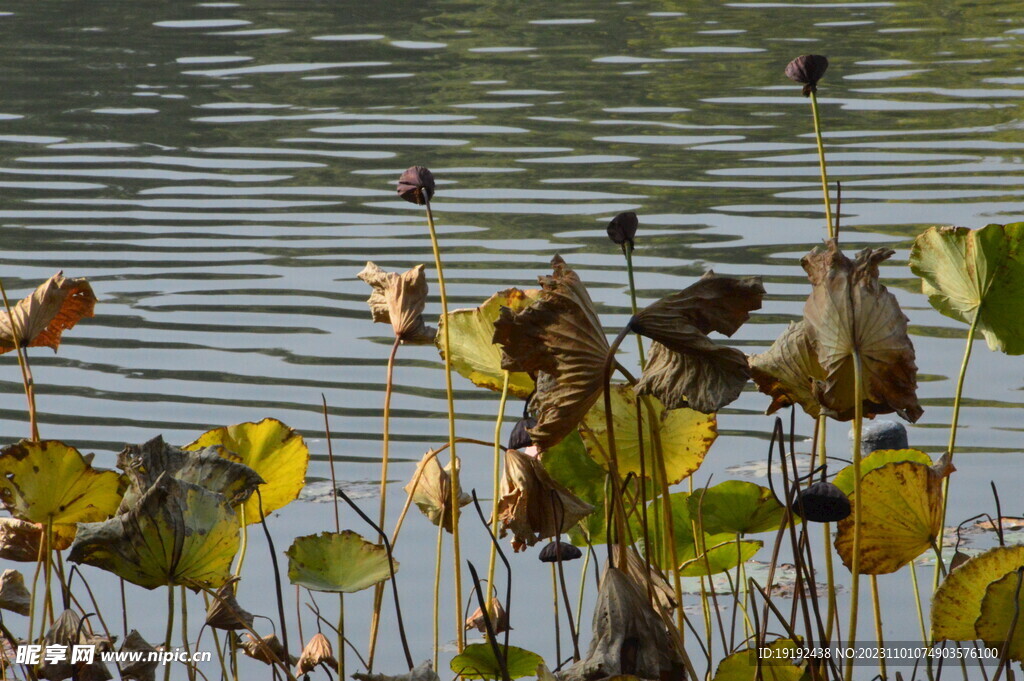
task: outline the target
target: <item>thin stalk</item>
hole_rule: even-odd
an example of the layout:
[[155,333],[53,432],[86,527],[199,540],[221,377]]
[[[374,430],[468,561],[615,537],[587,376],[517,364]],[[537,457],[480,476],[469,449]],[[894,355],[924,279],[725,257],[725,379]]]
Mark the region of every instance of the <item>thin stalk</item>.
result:
[[[166,631],[164,641],[164,651],[171,651],[171,643],[174,619],[174,587],[170,585],[167,586],[168,595],[167,610],[168,610]],[[170,677],[171,663],[164,665],[164,681],[169,681]]]
[[[638,309],[632,259],[633,246],[627,241],[622,246],[626,261],[632,313],[634,316],[638,313]],[[646,360],[642,337],[640,334],[634,334],[636,338],[640,363],[642,369],[646,369]]]
[[11,326],[18,364],[22,374],[23,384],[27,402],[30,423],[31,439],[35,441],[40,441],[36,412],[34,384],[27,358],[27,348],[23,349],[19,330],[15,321],[3,283],[0,280],[0,292]]
[[[822,644],[826,645],[832,640],[833,626],[837,605],[835,590],[834,571],[831,544],[831,523],[822,523],[822,530],[824,546],[827,593],[827,597],[825,632],[825,638]],[[826,444],[827,422],[827,416],[820,415],[816,422],[816,444],[818,461],[817,466],[825,466],[827,462],[827,448]]]
[[618,335],[609,347],[604,370],[604,406],[606,430],[608,445],[608,459],[609,473],[611,478],[612,516],[616,530],[616,544],[617,556],[614,564],[625,570],[627,557],[626,530],[626,513],[620,486],[622,479],[619,473],[614,428],[613,414],[611,400],[611,387],[610,380],[615,358],[615,352],[624,339],[630,332],[628,324]]
[[48,517],[45,529],[45,540],[46,546],[44,558],[45,559],[44,574],[45,596],[43,625],[44,631],[46,624],[46,612],[48,611],[51,624],[54,619],[51,591],[52,577],[51,578],[52,568],[53,524],[52,515]]
[[820,171],[829,238],[835,238],[835,230],[831,208],[831,204],[828,187],[828,178],[821,130],[819,110],[816,96],[816,92],[812,89],[810,93],[810,99],[812,110],[817,147],[819,159]]
[[[877,643],[880,649],[884,647],[883,624],[877,581],[877,576],[872,574],[870,577],[875,627],[876,631]],[[884,656],[879,656],[879,667],[881,678],[886,679],[886,666]]]
[[[186,593],[184,586],[180,586],[181,606],[181,613],[182,619],[181,626],[182,646],[186,654],[190,657],[190,652],[188,640],[188,615]],[[196,676],[194,665],[188,665],[188,676],[191,681],[195,681]]]
[[337,629],[337,638],[339,650],[337,654],[338,668],[338,679],[346,679],[346,662],[346,653],[344,645],[345,639],[345,626],[344,622],[345,618],[345,614],[344,593],[339,593],[339,611]]
[[284,607],[280,571],[276,551],[265,518],[260,490],[257,487],[256,491],[260,521],[268,545],[274,577],[275,590],[280,621],[281,641],[285,663],[290,659]]
[[922,641],[926,646],[929,642],[929,639],[924,617],[918,582],[916,571],[915,561],[910,561],[910,571],[912,586],[914,591],[917,614],[922,637]]
[[[848,631],[848,645],[856,645],[861,549],[862,500],[861,493],[861,442],[863,411],[862,394],[863,389],[861,359],[856,349],[852,354],[854,373],[854,389],[855,413],[853,431],[853,452],[854,490],[853,509],[854,523],[853,554],[851,563],[851,604]],[[845,681],[852,681],[853,661],[850,657],[846,662],[844,675]]]
[[583,603],[585,591],[585,583],[586,575],[590,562],[591,554],[589,551],[584,553],[584,561],[581,573],[576,612],[575,619],[577,631],[579,631],[581,619]]
[[43,553],[46,549],[45,537],[41,537],[37,558],[36,565],[32,581],[32,587],[30,591],[30,597],[28,638],[32,639],[36,609],[36,597],[38,581],[44,561],[44,557]]
[[[556,664],[561,664],[562,657],[561,650],[560,625],[559,608],[559,599],[556,568],[555,563],[551,563],[551,581],[552,587],[554,623],[555,627],[555,640],[556,654],[555,658]],[[572,615],[570,611],[569,614],[570,620]]]
[[[501,432],[509,389],[510,371],[503,371],[503,385],[495,424],[494,437],[493,466],[493,478],[491,532],[497,537],[499,524],[498,511],[498,504],[500,495],[501,467]],[[487,578],[487,594],[490,599],[492,592],[497,560],[497,548],[493,543],[490,548]]]
[[[446,392],[448,412],[448,429],[451,460],[451,492],[454,582],[455,620],[457,651],[462,653],[465,643],[464,629],[462,625],[462,603],[461,554],[459,524],[460,509],[459,502],[459,472],[456,451],[455,417],[449,332],[450,324],[444,323],[442,331],[442,340],[445,365]],[[437,272],[442,309],[442,318],[448,321],[448,304],[439,246],[431,208],[429,200],[425,200],[425,207],[433,253]]]
[[434,671],[436,672],[438,668],[439,634],[439,624],[440,620],[439,605],[443,536],[443,523],[439,523],[436,544],[435,573],[433,596],[433,642],[432,655]]
[[234,577],[240,577],[241,572],[245,557],[247,552],[248,536],[247,530],[248,524],[246,517],[246,504],[242,503],[239,507],[239,521],[241,528],[241,533],[240,546],[236,566],[234,572]]

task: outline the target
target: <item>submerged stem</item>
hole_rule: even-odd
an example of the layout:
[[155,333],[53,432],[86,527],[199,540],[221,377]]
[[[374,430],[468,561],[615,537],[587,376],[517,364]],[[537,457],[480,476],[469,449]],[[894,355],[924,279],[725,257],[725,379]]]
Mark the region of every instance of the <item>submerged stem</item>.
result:
[[828,179],[824,149],[821,132],[820,117],[816,94],[815,90],[811,89],[810,96],[819,161],[822,186],[828,231],[828,235],[830,239],[836,237],[828,187]]

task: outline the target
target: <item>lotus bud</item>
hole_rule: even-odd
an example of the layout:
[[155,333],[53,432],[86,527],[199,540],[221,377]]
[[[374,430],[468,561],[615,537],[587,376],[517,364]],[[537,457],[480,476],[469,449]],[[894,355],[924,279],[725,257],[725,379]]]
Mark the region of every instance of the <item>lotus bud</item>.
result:
[[320,664],[325,664],[336,671],[338,670],[338,664],[333,655],[332,647],[329,640],[322,633],[318,633],[312,637],[303,650],[296,666],[296,676],[307,674]]
[[397,191],[398,195],[405,200],[418,205],[424,205],[432,199],[435,191],[435,181],[430,170],[421,166],[414,166],[406,170],[398,180]]
[[[497,598],[492,598],[488,605],[488,616],[490,620],[490,624],[495,635],[503,633],[511,629],[509,626],[508,615]],[[487,629],[482,610],[478,607],[469,618],[465,621],[465,629],[475,629],[482,633],[487,633]]]
[[828,67],[828,59],[820,55],[802,55],[789,63],[785,70],[785,75],[792,80],[804,85],[803,94],[807,96],[816,91],[817,84],[824,75]]
[[607,227],[607,232],[608,236],[612,242],[624,247],[627,242],[631,251],[634,245],[634,239],[638,226],[638,219],[635,212],[630,211],[621,213],[615,216],[609,223]]
[[582,557],[582,553],[579,548],[570,543],[552,541],[544,546],[540,552],[538,557],[540,561],[550,563],[561,562],[565,562],[578,559]]
[[529,434],[528,430],[537,426],[537,421],[532,417],[524,417],[516,423],[509,437],[508,444],[508,449],[524,450],[534,444],[532,438]]
[[800,491],[791,509],[795,514],[809,521],[826,523],[831,522],[837,522],[848,517],[852,511],[850,501],[847,495],[834,484],[824,481],[819,481]]

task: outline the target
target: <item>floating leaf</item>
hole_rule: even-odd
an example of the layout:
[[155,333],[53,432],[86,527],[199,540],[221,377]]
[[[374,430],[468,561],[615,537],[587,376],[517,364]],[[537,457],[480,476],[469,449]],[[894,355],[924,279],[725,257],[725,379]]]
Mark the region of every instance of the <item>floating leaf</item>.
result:
[[[346,530],[339,533],[325,532],[296,538],[285,554],[289,557],[289,579],[291,583],[316,591],[354,593],[389,579],[391,575],[386,548],[367,541],[353,531]],[[398,561],[392,561],[396,573],[399,566]]]
[[[405,491],[412,495],[412,500],[434,526],[441,524],[443,517],[444,529],[450,533],[452,532],[451,475],[451,462],[444,468],[438,463],[436,452],[427,452],[418,464],[411,481],[405,486]],[[473,498],[459,489],[458,494],[460,508],[470,503]],[[461,468],[461,462],[456,463],[457,468]]]
[[225,498],[196,485],[180,481],[164,474],[150,487],[130,510],[104,522],[80,524],[69,558],[72,562],[89,564],[111,572],[133,583],[148,589],[171,585],[218,588],[230,577],[230,566],[239,545],[238,520]]
[[687,500],[691,517],[696,517],[700,508],[702,530],[710,534],[726,533],[739,534],[752,534],[777,530],[782,524],[785,514],[785,507],[780,504],[770,489],[745,481],[729,480],[715,486],[691,494]]
[[8,510],[17,518],[39,524],[54,523],[57,531],[65,536],[74,536],[74,523],[86,523],[105,519],[115,513],[121,500],[121,477],[117,472],[94,469],[91,465],[92,455],[84,456],[74,448],[56,440],[38,441],[23,440],[0,451],[0,499]]
[[[667,410],[657,398],[650,397],[655,412],[668,484],[675,484],[696,471],[717,436],[716,416],[686,408]],[[638,396],[628,384],[614,384],[611,388],[612,414],[619,474],[624,477],[630,473],[641,475],[640,442],[637,426],[637,408]],[[603,400],[591,408],[584,420],[587,427],[581,432],[590,456],[604,467],[608,466],[609,449]],[[644,472],[648,478],[653,478],[656,468],[654,445],[649,426],[650,414],[646,408],[641,411],[644,426]]]
[[[304,484],[309,460],[309,451],[301,435],[276,419],[266,418],[257,423],[249,422],[210,430],[183,449],[198,450],[218,444],[235,456],[236,461],[250,467],[266,482],[259,487],[265,516],[296,499]],[[259,499],[253,495],[242,507],[247,524],[258,522],[262,519],[259,513]]]
[[1000,648],[1006,643],[1007,635],[1013,625],[1013,635],[1009,640],[1006,655],[1009,660],[1024,661],[1024,623],[1020,623],[1020,614],[1024,609],[1024,589],[1020,589],[1021,575],[1020,571],[1013,571],[988,585],[981,603],[980,615],[975,624],[976,635],[989,647]]
[[765,292],[759,277],[736,278],[716,276],[712,271],[687,288],[659,300],[637,313],[630,321],[630,329],[654,340],[648,364],[637,386],[638,393],[655,395],[669,410],[687,406],[705,413],[711,413],[732,402],[738,397],[750,375],[745,355],[737,350],[716,344],[706,336],[713,331],[730,336],[749,318],[750,311],[759,309]]
[[748,357],[752,378],[760,391],[772,397],[772,402],[765,412],[770,415],[782,408],[798,403],[808,415],[816,418],[820,415],[820,405],[813,391],[814,382],[826,380],[826,375],[818,360],[804,320],[791,324],[766,352]]
[[[450,668],[455,674],[467,679],[502,679],[499,661],[495,658],[491,643],[467,644],[462,653],[454,657],[450,663]],[[514,679],[534,676],[539,665],[543,663],[543,659],[534,653],[514,646],[504,646],[497,644],[504,656],[509,678]]]
[[594,544],[605,543],[607,526],[604,511],[606,470],[588,456],[581,435],[576,431],[553,447],[546,449],[540,456],[545,469],[555,481],[567,489],[576,497],[594,507],[594,511],[587,515],[568,531],[573,544],[577,546],[587,546],[587,538]]
[[392,325],[395,336],[403,343],[414,344],[428,344],[434,342],[436,331],[425,324],[422,315],[426,302],[428,287],[423,265],[419,265],[401,274],[386,272],[372,262],[367,262],[366,266],[357,276],[369,285],[373,290],[367,302],[374,322],[388,323]]
[[[862,497],[860,527],[860,573],[874,575],[891,573],[916,558],[939,541],[942,527],[942,480],[954,470],[945,460],[935,467],[908,461],[887,464],[863,476],[860,487]],[[852,565],[855,524],[854,514],[839,522],[834,546],[848,569]]]
[[713,575],[735,569],[737,565],[750,559],[763,547],[763,542],[758,540],[742,540],[738,542],[734,538],[714,545],[705,543],[706,549],[703,553],[692,559],[681,563],[678,574],[683,577],[692,577]]
[[[495,343],[495,324],[501,313],[502,308],[508,308],[514,313],[520,312],[538,297],[540,291],[511,288],[494,294],[477,308],[455,310],[441,318],[436,343],[444,358],[443,331],[445,324],[450,320],[449,339],[452,356],[452,366],[458,373],[478,386],[501,392],[503,385],[504,375],[501,347]],[[509,377],[509,394],[522,399],[528,398],[534,390],[534,381],[527,372],[511,371]]]
[[[9,517],[1,517],[0,522],[0,558],[20,562],[37,562],[41,554],[40,550],[45,538],[45,528],[38,524]],[[55,525],[53,535],[53,551],[63,551],[71,545],[76,528],[74,525]]]
[[[898,450],[876,450],[861,459],[861,477],[874,470],[888,464],[908,461],[929,466],[933,464],[932,460],[926,453],[912,449],[902,449]],[[852,494],[854,489],[854,467],[850,464],[838,472],[832,482],[847,495]]]
[[26,587],[21,573],[12,569],[6,569],[0,576],[0,608],[23,615],[28,616],[30,611],[31,595]]
[[977,636],[975,625],[982,611],[982,606],[988,586],[1024,566],[1024,546],[995,547],[971,559],[955,570],[951,571],[936,591],[932,601],[931,616],[931,636],[934,641],[948,640],[961,641],[974,640]]
[[1024,222],[1005,225],[991,224],[979,230],[972,230],[962,227],[932,227],[917,237],[910,255],[910,265],[913,272],[922,279],[922,290],[933,307],[942,314],[970,325],[977,315],[977,329],[983,334],[990,349],[1016,355],[1024,353],[1024,317],[1019,313],[1021,300],[1024,295]]
[[555,445],[576,429],[589,409],[599,398],[603,390],[605,362],[610,348],[589,295],[578,275],[557,254],[552,261],[553,275],[538,278],[542,288],[535,301],[518,313],[503,307],[496,323],[493,341],[502,347],[502,369],[530,373],[536,375],[536,392],[529,403],[538,423],[529,433],[541,451]]
[[804,307],[804,319],[826,378],[815,382],[814,393],[820,404],[838,420],[851,420],[854,415],[854,353],[859,355],[862,368],[862,397],[866,417],[894,411],[913,423],[923,413],[916,396],[916,368],[914,348],[907,333],[907,320],[894,296],[879,281],[878,264],[893,255],[890,249],[864,249],[852,262],[841,252],[835,239],[827,240],[825,252],[814,248],[801,262],[814,288]]
[[15,338],[22,347],[46,346],[57,352],[63,331],[74,327],[82,318],[93,317],[96,298],[89,283],[85,278],[69,279],[64,277],[62,272],[58,272],[41,285],[29,296],[20,301],[12,307],[10,317],[4,309],[0,309],[0,355],[16,348]]
[[[778,639],[765,646],[773,651],[771,656],[762,655],[760,667],[763,681],[800,681],[805,678],[806,662],[796,665],[790,660],[799,658],[801,645],[791,639]],[[751,648],[733,653],[722,660],[717,668],[713,681],[752,681],[759,654],[756,649]],[[792,655],[784,655],[784,651],[791,651]]]

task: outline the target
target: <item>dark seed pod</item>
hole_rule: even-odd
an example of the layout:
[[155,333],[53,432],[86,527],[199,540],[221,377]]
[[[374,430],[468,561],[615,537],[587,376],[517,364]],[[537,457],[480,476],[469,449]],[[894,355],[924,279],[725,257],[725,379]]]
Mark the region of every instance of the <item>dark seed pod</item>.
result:
[[538,557],[543,562],[549,563],[570,561],[582,557],[582,553],[579,548],[569,543],[552,541],[545,545],[540,552]]
[[432,199],[435,191],[435,183],[431,170],[420,166],[415,166],[406,170],[398,180],[397,191],[398,195],[405,200],[418,205],[424,205]]
[[634,239],[638,226],[638,219],[635,212],[630,211],[621,213],[614,217],[609,223],[607,227],[607,232],[608,236],[614,244],[622,245],[628,242],[632,248],[634,244]]
[[804,85],[803,93],[806,97],[812,92],[816,91],[816,86],[825,73],[828,67],[828,59],[821,55],[802,55],[789,63],[785,70],[786,76],[792,80]]
[[534,444],[532,439],[528,432],[528,429],[535,427],[538,422],[532,417],[524,417],[516,423],[509,437],[508,444],[508,449],[522,450]]
[[831,522],[837,522],[844,519],[850,515],[852,511],[850,501],[847,495],[834,484],[823,481],[819,481],[800,491],[797,498],[792,505],[792,511],[797,515],[809,521],[826,523]]

